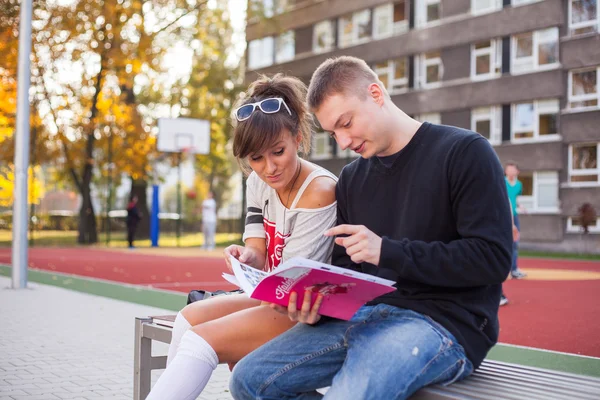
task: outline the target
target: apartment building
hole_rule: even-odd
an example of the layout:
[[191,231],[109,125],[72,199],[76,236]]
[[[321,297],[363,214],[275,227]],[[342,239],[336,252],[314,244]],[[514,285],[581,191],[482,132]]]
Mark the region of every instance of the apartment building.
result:
[[[398,106],[416,119],[473,129],[487,138],[495,149],[502,163],[512,160],[519,165],[525,192],[520,201],[528,212],[521,215],[522,241],[564,249],[577,247],[581,229],[577,216],[582,203],[591,203],[600,215],[600,75],[600,0],[278,0],[255,0],[250,3],[246,33],[248,43],[246,80],[251,81],[260,73],[283,72],[294,75],[308,82],[312,73],[321,62],[330,57],[348,55],[360,57],[372,66]],[[326,133],[316,133],[311,159],[336,173],[355,156],[349,152],[341,150]],[[600,249],[600,217],[590,229],[592,242]],[[252,10],[260,10],[262,17],[252,16]]]

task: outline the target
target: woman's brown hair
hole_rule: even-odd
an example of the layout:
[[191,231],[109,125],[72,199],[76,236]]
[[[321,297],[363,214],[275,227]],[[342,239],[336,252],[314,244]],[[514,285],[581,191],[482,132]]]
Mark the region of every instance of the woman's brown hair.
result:
[[284,128],[290,132],[294,138],[301,134],[299,151],[305,155],[309,153],[311,142],[313,119],[306,106],[306,85],[299,79],[281,74],[277,74],[272,77],[262,76],[251,84],[243,97],[235,103],[234,112],[243,105],[260,101],[269,98],[282,98],[290,109],[291,116],[282,104],[279,112],[272,114],[266,114],[256,109],[248,119],[240,122],[232,115],[232,121],[234,128],[233,153],[244,170],[248,172],[248,167],[244,162],[247,156],[254,154],[260,154],[266,150],[279,139]]

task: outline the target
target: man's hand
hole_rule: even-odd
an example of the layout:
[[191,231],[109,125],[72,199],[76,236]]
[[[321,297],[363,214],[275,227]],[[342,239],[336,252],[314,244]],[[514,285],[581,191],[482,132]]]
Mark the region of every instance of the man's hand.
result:
[[363,225],[349,225],[345,224],[334,227],[328,230],[323,234],[326,236],[333,236],[345,234],[350,236],[346,237],[336,237],[335,243],[346,248],[347,253],[353,262],[358,264],[363,262],[367,262],[377,266],[380,261],[382,239]]
[[323,299],[323,294],[318,295],[311,310],[311,305],[312,293],[310,290],[305,290],[303,302],[300,310],[297,309],[297,293],[293,292],[290,294],[288,308],[272,303],[271,302],[270,307],[280,313],[287,314],[291,321],[295,321],[312,325],[320,320],[321,316],[318,312]]
[[229,256],[232,256],[238,260],[242,263],[258,268],[256,264],[258,260],[258,255],[255,250],[251,247],[246,247],[238,245],[231,245],[224,249],[225,262],[228,268],[232,273],[232,266],[230,261]]

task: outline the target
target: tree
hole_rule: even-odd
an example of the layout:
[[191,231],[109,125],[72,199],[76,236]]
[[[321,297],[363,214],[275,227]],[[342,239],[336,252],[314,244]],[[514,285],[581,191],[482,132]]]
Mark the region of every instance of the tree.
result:
[[233,32],[226,7],[226,2],[220,2],[205,10],[202,17],[195,20],[194,29],[189,31],[190,35],[185,37],[193,51],[192,58],[192,70],[187,80],[164,91],[173,99],[173,106],[183,117],[203,119],[210,121],[210,155],[196,155],[195,165],[196,173],[209,186],[205,191],[212,190],[219,205],[226,195],[234,161],[231,156],[231,150],[227,145],[231,138],[232,130],[229,120],[230,112],[243,80],[239,60],[232,58],[233,48],[232,36]]
[[[49,133],[45,136],[38,135],[34,148],[54,151],[53,162],[63,166],[64,178],[68,177],[81,196],[78,243],[93,243],[97,241],[97,227],[91,196],[94,175],[126,173],[134,180],[145,179],[149,171],[148,156],[153,154],[155,142],[151,131],[154,124],[153,115],[142,106],[139,97],[150,90],[168,74],[161,62],[169,48],[190,25],[185,19],[194,14],[199,15],[205,7],[205,1],[160,0],[79,0],[69,4],[38,1],[34,3],[32,36],[33,40],[31,95],[40,105],[31,115],[37,115]],[[0,38],[4,39],[0,45],[0,55],[7,55],[8,67],[0,68],[0,84],[9,101],[0,96],[0,133],[6,136],[14,130],[14,109],[10,102],[13,98],[16,79],[16,42],[19,10],[18,1],[8,0],[1,3]],[[0,136],[1,149],[11,147],[10,142]],[[5,163],[13,162],[6,151],[0,156]],[[103,168],[110,158],[115,168]]]
[[[11,166],[0,171],[0,208],[11,207],[14,201],[13,197],[15,180],[14,171],[14,167]],[[28,181],[31,189],[28,192],[28,204],[39,203],[39,202],[45,193],[45,188],[42,181],[33,177],[39,176],[41,167],[30,167],[28,170]]]

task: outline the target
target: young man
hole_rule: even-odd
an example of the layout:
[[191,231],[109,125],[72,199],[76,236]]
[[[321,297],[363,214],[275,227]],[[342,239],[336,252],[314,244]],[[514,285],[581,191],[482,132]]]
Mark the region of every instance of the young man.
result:
[[230,386],[234,399],[310,399],[322,397],[314,390],[331,385],[325,399],[404,399],[422,387],[436,383],[448,384],[466,377],[479,365],[498,337],[498,308],[502,284],[509,272],[511,261],[511,234],[510,213],[501,164],[486,139],[475,133],[463,129],[418,122],[396,107],[375,74],[364,61],[349,57],[326,60],[313,74],[308,93],[308,103],[324,129],[330,132],[342,149],[350,148],[362,156],[343,169],[336,190],[339,223],[326,234],[337,236],[332,260],[334,264],[396,281],[397,291],[378,298],[362,307],[349,322],[318,316],[318,303],[296,305],[296,296],[292,296],[287,312],[291,319],[302,322],[242,359],[233,372]]
[[[519,171],[518,166],[513,162],[508,162],[505,167],[505,178],[506,186],[512,211],[513,224],[520,233],[520,224],[518,212],[519,212],[519,206],[517,202],[517,197],[522,195],[522,182],[518,179]],[[518,239],[513,242],[512,264],[511,269],[511,276],[516,279],[522,279],[528,275],[519,269],[517,264],[518,260]]]

